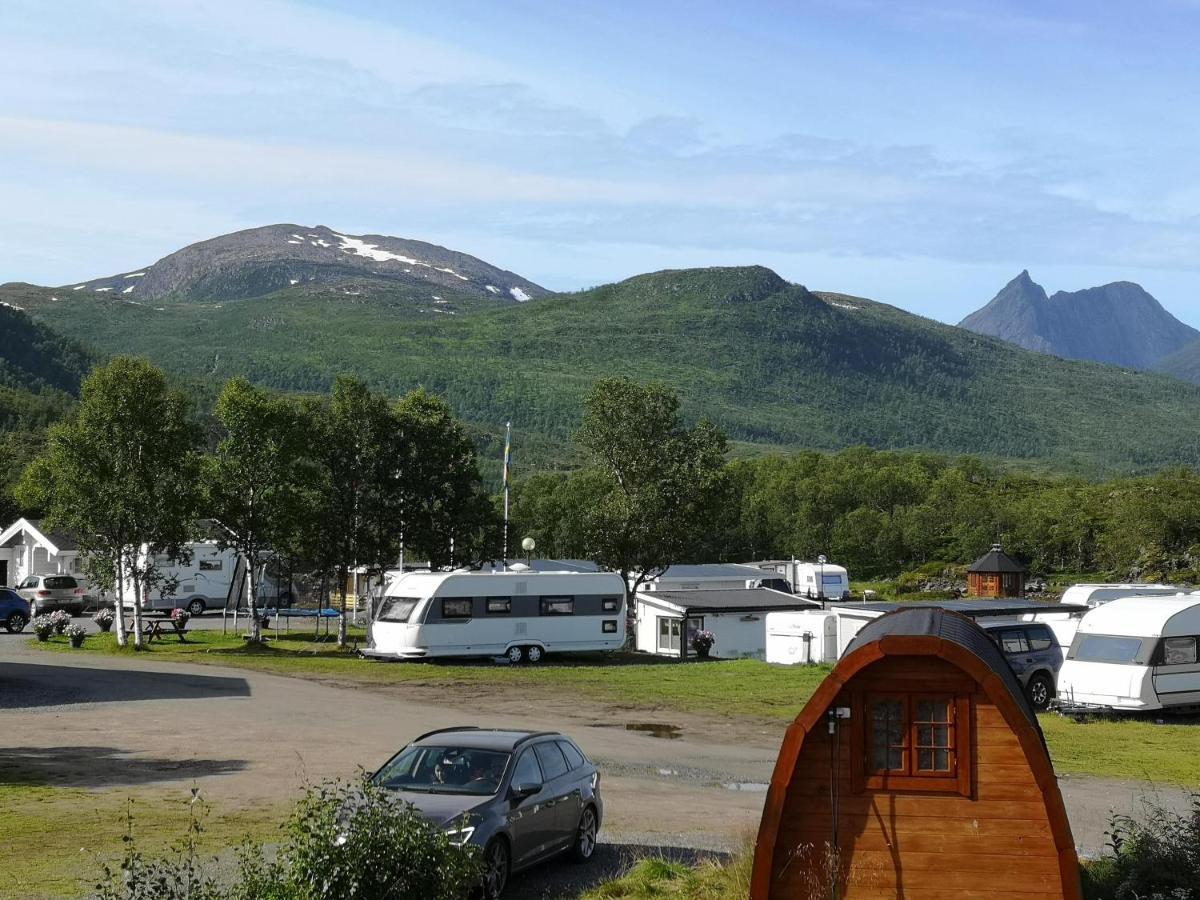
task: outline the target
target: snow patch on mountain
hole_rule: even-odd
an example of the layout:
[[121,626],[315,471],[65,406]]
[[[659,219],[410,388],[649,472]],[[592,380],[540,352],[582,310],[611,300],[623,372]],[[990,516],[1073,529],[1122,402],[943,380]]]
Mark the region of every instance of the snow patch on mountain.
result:
[[515,286],[509,289],[511,296],[519,302],[525,302],[531,299],[531,296],[519,287]]

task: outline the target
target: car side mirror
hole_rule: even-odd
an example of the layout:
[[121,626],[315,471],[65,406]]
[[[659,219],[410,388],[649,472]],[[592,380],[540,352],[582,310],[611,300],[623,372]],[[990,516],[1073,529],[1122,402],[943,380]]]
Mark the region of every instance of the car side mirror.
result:
[[543,787],[542,783],[532,782],[526,782],[513,785],[510,792],[513,799],[518,800],[523,800],[540,793]]

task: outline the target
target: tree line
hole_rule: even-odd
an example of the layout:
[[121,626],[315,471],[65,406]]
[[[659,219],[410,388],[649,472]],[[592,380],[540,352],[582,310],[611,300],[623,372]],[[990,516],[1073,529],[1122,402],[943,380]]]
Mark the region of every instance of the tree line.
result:
[[[188,395],[170,384],[162,371],[143,359],[119,357],[93,370],[82,384],[79,404],[70,418],[49,428],[45,450],[25,471],[15,493],[24,507],[41,510],[49,527],[74,535],[94,585],[116,592],[118,609],[123,609],[127,582],[132,592],[134,646],[141,644],[141,599],[162,582],[155,556],[184,560],[202,519],[212,521],[219,546],[233,549],[248,562],[251,640],[261,640],[257,603],[259,574],[270,557],[284,557],[330,577],[339,587],[341,610],[346,611],[346,583],[355,567],[379,574],[395,564],[402,548],[437,565],[483,559],[498,542],[499,524],[492,501],[482,487],[474,445],[443,401],[419,389],[392,403],[353,377],[338,376],[327,396],[297,398],[274,394],[237,377],[224,385],[207,420],[197,416]],[[127,643],[124,615],[117,615],[117,638],[122,647]],[[338,639],[345,643],[344,614]]]

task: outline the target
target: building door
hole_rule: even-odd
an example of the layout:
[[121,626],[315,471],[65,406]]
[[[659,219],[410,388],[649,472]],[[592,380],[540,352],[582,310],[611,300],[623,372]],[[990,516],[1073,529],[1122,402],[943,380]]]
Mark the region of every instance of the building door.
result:
[[8,585],[8,560],[0,560],[0,586],[7,587]]

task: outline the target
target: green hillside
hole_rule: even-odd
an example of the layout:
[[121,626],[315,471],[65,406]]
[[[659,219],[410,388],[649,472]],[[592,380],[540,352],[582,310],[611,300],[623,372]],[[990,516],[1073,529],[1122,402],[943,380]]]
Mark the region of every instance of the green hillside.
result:
[[397,290],[297,287],[249,301],[144,306],[113,298],[15,286],[0,289],[0,298],[26,306],[55,329],[83,338],[104,351],[142,353],[181,375],[222,378],[240,373],[278,389],[324,390],[336,372],[353,372],[396,394],[421,384],[440,393],[488,439],[511,417],[529,460],[563,462],[585,390],[599,375],[620,374],[666,382],[680,391],[689,414],[710,416],[746,449],[764,447],[835,448],[858,444],[992,455],[1048,468],[1093,473],[1146,471],[1174,462],[1200,463],[1200,441],[1193,432],[1200,417],[1200,387],[1155,375],[1045,356],[860,298],[810,292],[758,267],[659,272],[574,294],[557,295],[503,308],[488,308],[448,293],[439,307],[427,295]]

